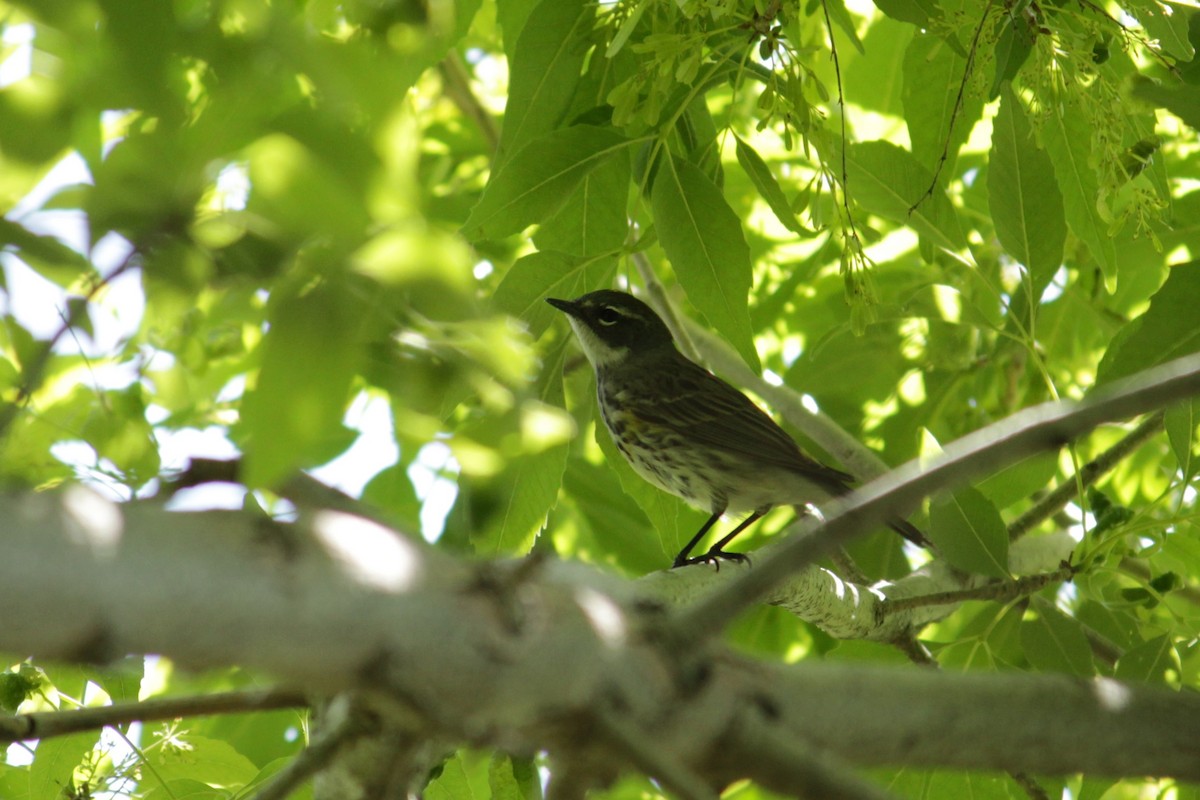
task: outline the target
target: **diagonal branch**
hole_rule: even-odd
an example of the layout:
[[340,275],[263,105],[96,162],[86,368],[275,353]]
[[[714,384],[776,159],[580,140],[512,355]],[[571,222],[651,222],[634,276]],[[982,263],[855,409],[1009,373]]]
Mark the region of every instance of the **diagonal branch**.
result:
[[1140,372],[1110,386],[1101,387],[1081,402],[1050,403],[1030,408],[970,434],[947,446],[943,455],[924,465],[912,461],[822,509],[827,517],[819,535],[798,535],[791,538],[772,555],[678,615],[674,630],[678,646],[689,647],[723,630],[734,618],[796,572],[892,514],[901,514],[932,492],[949,488],[1017,461],[1040,450],[1055,448],[1103,423],[1151,411],[1200,392],[1200,353]]
[[1008,530],[1010,538],[1015,540],[1025,535],[1041,522],[1063,509],[1072,498],[1077,496],[1081,489],[1086,489],[1142,445],[1162,428],[1164,416],[1160,411],[1148,417],[1113,446],[1082,467],[1077,475],[1065,480],[1009,525]]

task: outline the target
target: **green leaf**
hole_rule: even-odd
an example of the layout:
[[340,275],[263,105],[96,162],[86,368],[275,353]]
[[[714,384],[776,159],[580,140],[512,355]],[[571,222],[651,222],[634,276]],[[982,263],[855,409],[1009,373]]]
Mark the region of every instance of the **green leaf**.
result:
[[510,66],[508,97],[495,163],[499,167],[523,146],[555,129],[562,120],[579,82],[587,48],[581,36],[591,28],[594,8],[580,0],[544,0],[527,16],[517,40]]
[[735,134],[737,159],[761,197],[765,200],[779,221],[789,230],[804,238],[814,237],[817,233],[802,225],[797,218],[788,200],[770,168],[756,151]]
[[752,278],[749,251],[738,216],[732,211],[722,193],[699,168],[685,161],[673,158],[664,160],[652,188],[651,203],[660,242],[692,304],[704,314],[711,326],[721,332],[736,348],[749,365],[757,371],[761,367],[754,344],[747,303]]
[[1052,479],[1057,471],[1058,454],[1054,452],[1047,452],[1030,457],[991,474],[977,484],[976,488],[998,509],[1005,509],[1019,501],[1028,499],[1037,492],[1043,490]]
[[629,232],[628,203],[631,167],[629,152],[623,149],[583,178],[565,204],[555,215],[540,226],[533,239],[540,250],[554,250],[581,255],[596,255],[616,252],[624,245]]
[[493,174],[482,196],[463,226],[464,232],[473,239],[493,239],[516,233],[531,224],[544,221],[564,206],[584,177],[603,163],[629,146],[631,142],[609,128],[580,125],[551,132],[525,145]]
[[954,491],[950,496],[935,501],[931,507],[929,537],[951,564],[966,571],[985,576],[1004,578],[1009,576],[1007,567],[1008,551],[1008,537],[1004,523],[995,507],[977,489],[966,487]]
[[1095,669],[1086,635],[1078,621],[1065,615],[1049,603],[1039,599],[1034,605],[1036,616],[1023,622],[1021,626],[1020,639],[1026,656],[1032,664],[1040,670],[1050,672],[1060,672],[1085,677],[1094,675]]
[[858,35],[854,20],[850,15],[843,0],[825,0],[823,7],[833,22],[846,36],[854,46],[856,51],[861,54],[865,51],[863,44]]
[[608,257],[585,257],[550,251],[539,251],[522,257],[511,266],[494,292],[493,299],[499,309],[526,322],[531,334],[538,338],[560,314],[545,302],[546,297],[573,299],[587,292],[609,285],[616,266],[615,258]]
[[29,772],[29,796],[38,800],[62,797],[72,785],[72,777],[75,770],[95,747],[100,734],[94,730],[81,733],[44,739],[39,742]]
[[1062,194],[1066,220],[1072,232],[1087,245],[1089,251],[1101,267],[1110,292],[1115,285],[1117,258],[1112,236],[1108,233],[1108,226],[1098,213],[1099,183],[1095,169],[1091,166],[1093,130],[1086,115],[1076,102],[1051,103],[1041,129],[1044,145],[1049,156],[1059,188]]
[[540,782],[536,766],[531,758],[516,758],[496,752],[492,757],[488,769],[488,782],[492,800],[539,800],[542,795]]
[[232,747],[227,741],[186,733],[157,748],[146,748],[144,755],[153,768],[145,771],[143,778],[146,788],[180,780],[190,780],[219,788],[239,788],[252,781],[258,772],[258,768],[248,759]]
[[988,202],[995,226],[997,238],[1012,257],[1026,267],[1032,287],[1031,296],[1038,299],[1062,263],[1067,230],[1062,197],[1054,177],[1053,166],[1047,153],[1037,147],[1022,105],[1010,88],[1006,86],[1002,89],[1000,110],[994,120],[988,176]]
[[935,0],[875,0],[875,5],[885,14],[895,20],[908,23],[919,28],[927,28],[934,27],[930,23],[942,18],[942,11]]
[[1106,639],[1119,649],[1130,650],[1142,643],[1138,620],[1127,610],[1115,608],[1110,604],[1089,599],[1080,603],[1074,615],[1081,623],[1089,628],[1098,636]]
[[[270,328],[261,346],[262,364],[256,384],[244,399],[242,415],[246,436],[243,480],[251,487],[271,487],[296,469],[321,463],[337,454],[329,452],[332,437],[342,440],[347,433],[341,424],[349,398],[350,386],[364,352],[359,337],[364,314],[358,302],[347,293],[323,286],[299,297],[277,298],[270,319]],[[352,434],[343,443],[347,447],[353,442]]]
[[846,95],[853,98],[865,108],[899,118],[903,116],[902,97],[904,82],[903,66],[906,49],[916,32],[912,25],[898,22],[889,16],[881,16],[876,19],[867,30],[864,41],[865,51],[863,55],[850,60],[844,70]]
[[[562,362],[565,346],[544,367],[537,399],[526,400],[514,411],[516,432],[506,420],[484,419],[477,430],[468,429],[465,433],[493,447],[506,460],[503,469],[496,475],[478,479],[473,489],[476,509],[482,511],[470,534],[475,553],[489,557],[527,554],[556,502],[567,460],[574,423],[563,409]],[[462,446],[452,438],[451,449]]]
[[943,192],[937,190],[922,200],[932,181],[932,173],[908,152],[886,141],[872,141],[853,145],[846,151],[846,158],[850,196],[865,209],[900,224],[907,224],[938,247],[953,251],[965,248],[966,242],[953,207]]
[[1200,130],[1200,87],[1183,84],[1165,86],[1143,76],[1138,76],[1131,82],[1132,93],[1135,98],[1159,108],[1165,108],[1195,130]]
[[439,766],[425,788],[423,795],[428,800],[470,800],[474,798],[486,798],[490,796],[489,782],[491,767],[490,759],[484,759],[472,752],[460,750],[454,753]]
[[1200,351],[1200,317],[1195,313],[1197,299],[1200,295],[1200,260],[1172,266],[1164,285],[1151,297],[1149,309],[1143,314],[1124,326],[1113,340],[1100,362],[1097,372],[1096,385],[1108,383],[1161,363]]
[[989,99],[994,99],[1003,87],[1011,91],[1010,82],[1018,73],[1032,51],[1035,36],[1024,14],[1009,14],[995,44],[995,73],[992,86],[988,95]]
[[[983,100],[963,85],[966,68],[966,59],[955,53],[946,41],[932,34],[915,34],[905,53],[903,67],[905,79],[901,95],[914,158],[932,172],[941,159],[946,157],[938,183],[943,186],[953,172],[958,152],[982,112]],[[956,117],[953,112],[961,94],[962,100]]]
[[16,251],[23,261],[44,277],[67,289],[78,285],[81,279],[95,277],[95,270],[90,261],[78,252],[53,236],[34,234],[22,225],[7,219],[0,219],[0,249]]
[[13,766],[6,764],[0,763],[0,796],[8,800],[31,800],[29,781],[29,768]]
[[1165,412],[1164,425],[1172,451],[1175,456],[1185,483],[1189,483],[1200,467],[1200,459],[1198,459],[1195,446],[1197,429],[1200,424],[1200,399],[1193,398],[1170,407]]
[[529,17],[538,4],[538,0],[497,0],[496,5],[496,17],[502,32],[504,50],[511,64],[521,34]]
[[1189,36],[1189,27],[1192,22],[1195,7],[1188,3],[1172,3],[1144,2],[1137,5],[1130,11],[1142,24],[1150,36],[1163,50],[1181,62],[1191,61],[1195,54],[1195,47]]

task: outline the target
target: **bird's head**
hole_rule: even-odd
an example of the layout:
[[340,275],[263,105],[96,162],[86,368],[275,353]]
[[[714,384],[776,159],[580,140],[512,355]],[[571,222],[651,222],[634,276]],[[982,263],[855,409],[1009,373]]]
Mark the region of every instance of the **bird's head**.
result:
[[568,319],[578,338],[585,355],[596,369],[616,366],[633,357],[659,352],[663,349],[673,349],[674,345],[669,329],[650,307],[630,294],[611,290],[601,290],[584,295],[575,300],[547,298],[547,302],[568,315]]

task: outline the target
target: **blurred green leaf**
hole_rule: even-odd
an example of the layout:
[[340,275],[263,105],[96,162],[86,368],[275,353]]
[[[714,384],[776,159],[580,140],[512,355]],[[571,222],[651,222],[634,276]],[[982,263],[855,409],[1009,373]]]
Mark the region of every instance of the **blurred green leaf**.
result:
[[1035,667],[1042,671],[1067,673],[1082,677],[1091,677],[1095,671],[1090,646],[1080,624],[1046,602],[1034,603],[1036,614],[1033,619],[1027,619],[1021,624],[1020,639],[1026,656]]
[[1173,452],[1185,483],[1190,482],[1200,468],[1200,461],[1197,457],[1196,446],[1196,433],[1200,425],[1200,400],[1192,399],[1173,406],[1165,411],[1164,426]]
[[225,741],[211,739],[191,733],[186,733],[168,740],[162,747],[146,748],[145,756],[152,769],[148,769],[143,779],[147,788],[164,785],[174,781],[185,780],[195,781],[217,788],[236,789],[250,782],[258,772],[258,768]]
[[1170,637],[1162,634],[1122,654],[1116,665],[1114,675],[1117,679],[1142,683],[1173,683],[1178,681],[1180,667],[1179,656]]
[[944,39],[931,33],[916,33],[905,52],[903,67],[905,76],[902,95],[904,114],[912,144],[912,156],[932,174],[944,157],[939,185],[953,172],[958,152],[982,112],[983,101],[963,85],[967,66],[966,59],[954,51]]
[[949,496],[935,500],[931,506],[928,536],[948,561],[961,569],[977,574],[1000,578],[1008,577],[1008,537],[1004,523],[995,507],[977,489],[966,487],[954,491]]
[[270,329],[262,344],[262,362],[256,386],[245,398],[242,415],[247,443],[243,479],[251,487],[270,487],[285,478],[293,470],[332,459],[329,445],[331,436],[347,448],[354,438],[347,438],[341,423],[349,398],[351,381],[364,354],[362,315],[353,297],[334,287],[324,286],[297,297],[277,297],[270,319]]
[[1200,87],[1184,85],[1162,85],[1140,75],[1132,82],[1132,92],[1134,97],[1156,107],[1165,108],[1195,130],[1200,130]]
[[995,51],[995,73],[991,89],[988,94],[989,99],[993,99],[1005,88],[1011,89],[1008,84],[1017,76],[1030,54],[1037,34],[1031,27],[1025,14],[1011,14],[1006,16],[1003,26],[996,40]]
[[1005,509],[1019,501],[1028,499],[1047,487],[1057,471],[1058,458],[1056,453],[1048,452],[1033,456],[994,473],[976,484],[976,488],[998,509]]
[[1165,283],[1150,299],[1150,305],[1146,312],[1122,328],[1100,361],[1097,373],[1097,384],[1112,382],[1138,371],[1200,350],[1200,321],[1194,313],[1196,297],[1200,296],[1200,262],[1189,262],[1172,267]]
[[45,739],[39,742],[29,772],[28,781],[30,798],[37,800],[59,797],[72,786],[72,777],[75,769],[83,763],[85,756],[93,750],[99,738],[99,734],[96,730]]

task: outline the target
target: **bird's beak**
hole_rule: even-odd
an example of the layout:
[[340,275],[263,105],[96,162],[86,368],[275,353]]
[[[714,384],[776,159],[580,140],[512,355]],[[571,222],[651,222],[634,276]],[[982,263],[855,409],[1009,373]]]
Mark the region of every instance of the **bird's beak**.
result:
[[555,298],[546,298],[546,302],[561,311],[572,317],[581,317],[581,310],[578,303],[574,301],[566,300]]

